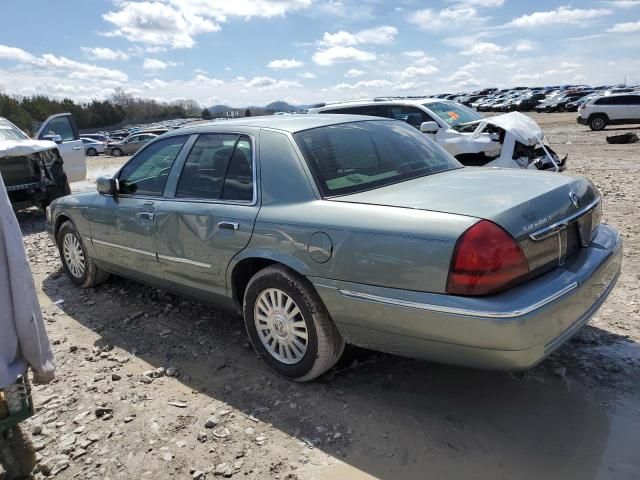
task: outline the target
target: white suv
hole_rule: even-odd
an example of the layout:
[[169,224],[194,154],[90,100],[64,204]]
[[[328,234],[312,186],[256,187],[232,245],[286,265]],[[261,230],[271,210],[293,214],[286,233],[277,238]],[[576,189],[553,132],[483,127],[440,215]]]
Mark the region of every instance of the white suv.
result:
[[560,171],[565,169],[565,160],[560,160],[547,143],[541,130],[537,123],[527,116],[517,112],[486,118],[476,111],[456,102],[437,98],[421,98],[384,97],[375,99],[326,104],[308,109],[309,114],[324,113],[365,115],[390,118],[404,121],[425,133],[464,165],[515,168],[531,168]]
[[633,124],[640,123],[640,92],[632,93],[613,94],[606,96],[598,96],[588,101],[579,107],[578,112],[577,122],[584,125],[588,125],[593,130],[603,130],[607,125],[614,124]]

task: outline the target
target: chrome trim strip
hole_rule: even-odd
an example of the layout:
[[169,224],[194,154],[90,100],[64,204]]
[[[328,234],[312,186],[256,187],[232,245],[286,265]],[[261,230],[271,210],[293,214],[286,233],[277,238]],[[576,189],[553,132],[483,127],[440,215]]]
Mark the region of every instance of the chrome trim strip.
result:
[[505,318],[517,318],[528,314],[547,305],[576,290],[579,286],[578,282],[573,282],[557,292],[533,304],[518,310],[507,311],[503,312],[478,310],[422,303],[385,297],[347,290],[338,289],[343,296],[360,300],[375,302],[395,306],[456,315],[476,317]]
[[204,268],[211,268],[211,264],[209,264],[188,259],[179,257],[174,257],[166,255],[158,254],[158,258],[164,260],[192,265]]
[[540,241],[556,233],[560,229],[564,228],[577,219],[593,210],[600,203],[600,198],[598,198],[584,208],[568,217],[533,233],[529,234],[530,239],[534,241]]
[[96,238],[91,238],[92,243],[95,243],[107,246],[124,250],[132,252],[141,254],[143,255],[156,257],[156,253],[152,252],[124,246],[104,241],[95,239]]

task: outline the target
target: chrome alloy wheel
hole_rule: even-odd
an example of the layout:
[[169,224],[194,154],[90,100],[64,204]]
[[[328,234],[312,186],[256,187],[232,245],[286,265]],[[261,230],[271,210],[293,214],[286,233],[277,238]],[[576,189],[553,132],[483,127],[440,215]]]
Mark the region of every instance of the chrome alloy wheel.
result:
[[86,265],[85,264],[85,258],[81,243],[76,236],[68,232],[64,237],[63,242],[63,253],[66,265],[68,269],[75,278],[82,278],[85,272]]
[[300,310],[291,297],[281,290],[274,288],[270,288],[261,292],[255,303],[254,310],[254,320],[258,335],[264,347],[272,357],[285,364],[294,364],[300,362],[306,353],[308,342],[308,330]]

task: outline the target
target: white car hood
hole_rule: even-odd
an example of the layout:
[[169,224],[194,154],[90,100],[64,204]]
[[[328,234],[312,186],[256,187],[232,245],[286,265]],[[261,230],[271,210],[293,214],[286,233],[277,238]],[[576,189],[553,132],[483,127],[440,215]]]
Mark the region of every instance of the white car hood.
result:
[[543,132],[537,123],[529,117],[519,112],[513,112],[499,115],[474,122],[469,122],[469,124],[479,124],[477,129],[473,133],[472,137],[478,137],[487,125],[495,125],[510,133],[521,143],[532,146],[542,142],[544,138]]
[[0,157],[9,157],[25,155],[57,148],[56,143],[48,140],[32,140],[0,140]]

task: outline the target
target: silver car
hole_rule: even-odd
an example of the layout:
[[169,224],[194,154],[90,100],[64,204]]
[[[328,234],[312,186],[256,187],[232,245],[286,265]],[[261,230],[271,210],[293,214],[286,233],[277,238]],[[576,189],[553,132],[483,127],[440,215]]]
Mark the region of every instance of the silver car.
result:
[[146,145],[111,178],[99,178],[96,192],[73,195],[56,200],[47,211],[48,230],[59,248],[62,264],[71,281],[82,287],[96,286],[113,273],[201,299],[242,314],[250,340],[261,358],[278,373],[298,381],[311,380],[329,369],[341,355],[345,342],[398,354],[478,368],[520,370],[537,364],[578,331],[608,296],[619,276],[623,242],[614,228],[600,223],[602,200],[596,187],[583,177],[520,170],[464,167],[428,137],[405,123],[381,118],[327,114],[265,117],[208,124],[168,133]]
[[118,142],[111,142],[107,145],[106,152],[110,155],[117,157],[125,155],[131,155],[135,153],[147,143],[156,138],[158,135],[151,133],[135,133]]

